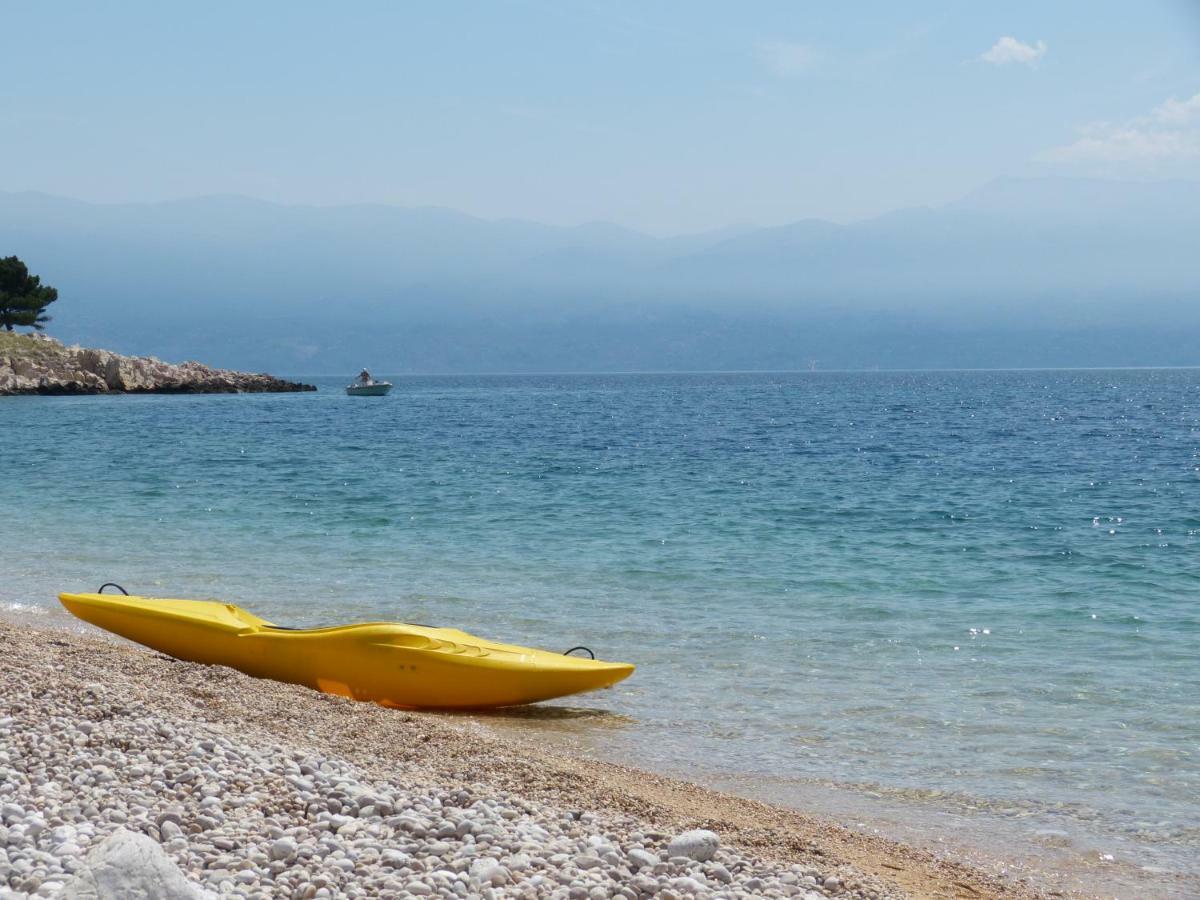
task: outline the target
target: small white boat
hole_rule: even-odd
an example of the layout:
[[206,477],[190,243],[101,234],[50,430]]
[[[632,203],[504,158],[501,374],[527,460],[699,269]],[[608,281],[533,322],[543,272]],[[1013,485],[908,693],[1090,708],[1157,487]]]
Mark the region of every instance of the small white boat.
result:
[[348,396],[384,396],[391,390],[393,386],[390,382],[369,380],[365,382],[359,381],[346,386],[346,392]]

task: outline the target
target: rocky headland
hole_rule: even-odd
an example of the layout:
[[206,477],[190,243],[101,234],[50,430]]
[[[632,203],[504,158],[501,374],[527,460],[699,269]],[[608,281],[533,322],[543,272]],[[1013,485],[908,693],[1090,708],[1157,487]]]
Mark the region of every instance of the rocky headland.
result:
[[178,394],[201,393],[294,392],[316,390],[313,386],[284,380],[265,374],[253,374],[214,368],[192,361],[172,365],[153,357],[125,356],[105,350],[65,345],[45,334],[0,334],[0,395],[62,395],[124,393],[165,393]]

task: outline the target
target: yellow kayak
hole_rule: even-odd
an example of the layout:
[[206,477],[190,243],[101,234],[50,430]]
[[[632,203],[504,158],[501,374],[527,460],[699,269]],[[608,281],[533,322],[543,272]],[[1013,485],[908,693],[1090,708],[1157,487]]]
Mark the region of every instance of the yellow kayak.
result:
[[484,640],[455,629],[393,623],[375,623],[296,630],[274,625],[234,605],[215,601],[164,599],[100,593],[62,594],[59,601],[75,616],[134,641],[186,661],[229,666],[253,676],[308,686],[325,692],[399,708],[489,708],[531,703],[611,686],[632,674],[634,665],[595,660]]

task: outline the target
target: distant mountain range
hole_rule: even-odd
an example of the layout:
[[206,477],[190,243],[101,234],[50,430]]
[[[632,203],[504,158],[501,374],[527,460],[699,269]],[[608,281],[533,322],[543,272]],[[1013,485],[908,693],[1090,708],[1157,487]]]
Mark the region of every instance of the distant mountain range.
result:
[[61,294],[51,331],[60,338],[130,352],[296,374],[348,372],[366,364],[378,372],[692,370],[826,368],[889,368],[1108,365],[1200,365],[1200,183],[1134,183],[1056,179],[999,179],[948,206],[902,210],[847,226],[811,219],[775,228],[734,227],[704,234],[657,238],[604,222],[561,228],[514,219],[485,220],[445,209],[362,205],[333,207],[282,205],[230,195],[151,204],[99,205],[34,193],[0,193],[0,256],[16,253]]

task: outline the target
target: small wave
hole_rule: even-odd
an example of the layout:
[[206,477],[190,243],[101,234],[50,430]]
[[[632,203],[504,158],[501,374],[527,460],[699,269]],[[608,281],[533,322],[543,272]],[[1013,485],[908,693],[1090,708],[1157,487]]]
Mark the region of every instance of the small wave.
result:
[[47,615],[49,610],[44,607],[34,604],[29,604],[15,601],[6,603],[3,608],[5,612],[9,612],[27,615]]

